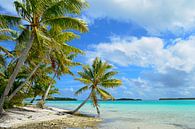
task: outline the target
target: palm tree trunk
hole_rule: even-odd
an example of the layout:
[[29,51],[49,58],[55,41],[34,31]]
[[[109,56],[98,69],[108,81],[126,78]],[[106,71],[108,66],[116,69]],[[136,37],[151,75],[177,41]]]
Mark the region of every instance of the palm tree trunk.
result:
[[16,95],[18,91],[20,91],[23,87],[30,79],[34,74],[39,67],[40,67],[41,63],[39,63],[33,70],[29,75],[27,79],[26,78],[25,82],[22,83],[18,88],[14,90],[10,96],[8,97],[8,101],[9,101]]
[[8,81],[8,82],[7,86],[6,86],[4,91],[2,95],[1,94],[0,103],[0,116],[3,112],[3,108],[5,100],[5,99],[8,95],[10,90],[13,86],[14,80],[15,82],[16,77],[18,74],[25,61],[32,46],[33,40],[34,40],[34,36],[32,33],[29,41],[30,42],[28,42],[26,47],[22,53],[19,59],[13,72]]
[[71,114],[75,114],[86,102],[90,99],[92,92],[90,94],[86,99],[86,100],[83,101],[75,110],[71,111]]
[[36,97],[37,96],[34,96],[30,103],[33,103]]
[[96,106],[96,108],[98,116],[100,116],[100,112],[98,106]]
[[[51,81],[42,99],[42,100],[44,103],[47,98],[52,85],[52,83]],[[53,77],[53,79],[56,77],[57,73],[55,73]]]

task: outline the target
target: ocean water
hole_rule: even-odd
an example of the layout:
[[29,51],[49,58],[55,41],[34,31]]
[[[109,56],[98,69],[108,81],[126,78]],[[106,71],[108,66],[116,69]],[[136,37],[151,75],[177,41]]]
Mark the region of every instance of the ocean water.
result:
[[[177,100],[175,101],[171,100],[169,101],[100,101],[99,106],[100,106],[101,116],[100,116],[103,120],[103,122],[98,125],[97,129],[195,129],[195,101],[193,100]],[[74,109],[83,101],[48,101],[46,105],[65,109]],[[96,110],[95,110],[90,102],[83,106],[80,111],[90,114],[96,114]]]

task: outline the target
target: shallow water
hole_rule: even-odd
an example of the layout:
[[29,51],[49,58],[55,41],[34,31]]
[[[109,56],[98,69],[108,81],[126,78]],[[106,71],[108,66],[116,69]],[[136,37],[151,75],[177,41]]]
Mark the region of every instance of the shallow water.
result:
[[[174,101],[173,100],[169,101],[102,101],[98,104],[100,105],[101,116],[104,120],[98,127],[98,128],[103,129],[195,129],[195,101],[193,100],[178,100]],[[56,107],[67,109],[74,109],[83,101],[48,101],[46,105]],[[81,111],[86,113],[95,114],[96,114],[96,110],[95,109],[89,101],[85,106],[81,108]]]

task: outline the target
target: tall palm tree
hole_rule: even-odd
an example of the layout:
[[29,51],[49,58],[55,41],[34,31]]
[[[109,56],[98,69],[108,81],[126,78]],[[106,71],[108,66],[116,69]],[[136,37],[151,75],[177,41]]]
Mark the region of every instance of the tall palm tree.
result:
[[99,58],[96,58],[93,62],[92,66],[83,66],[83,71],[79,72],[78,73],[80,77],[75,79],[85,84],[86,86],[83,87],[74,93],[77,95],[78,95],[84,92],[85,91],[90,90],[90,93],[86,99],[73,111],[70,113],[76,113],[90,98],[92,102],[94,107],[96,107],[96,108],[98,115],[100,114],[98,102],[98,97],[99,97],[104,100],[109,99],[114,99],[112,95],[105,90],[103,89],[111,88],[115,88],[121,85],[122,84],[121,80],[117,79],[115,79],[112,77],[118,73],[115,71],[111,71],[112,66],[106,62],[102,62]]
[[9,28],[9,27],[18,25],[22,26],[23,30],[20,35],[18,39],[18,42],[22,43],[24,46],[21,53],[14,70],[12,74],[9,79],[8,83],[0,99],[0,115],[2,115],[4,102],[10,90],[13,86],[13,84],[20,70],[24,63],[33,44],[38,43],[42,45],[42,46],[51,44],[53,41],[46,33],[47,28],[51,28],[55,26],[59,26],[61,29],[65,31],[70,30],[77,30],[81,32],[87,32],[88,30],[85,22],[77,18],[70,17],[81,13],[81,10],[87,6],[86,2],[83,2],[83,0],[22,0],[22,2],[20,1],[15,1],[14,3],[18,16],[12,16],[0,14],[0,28]]

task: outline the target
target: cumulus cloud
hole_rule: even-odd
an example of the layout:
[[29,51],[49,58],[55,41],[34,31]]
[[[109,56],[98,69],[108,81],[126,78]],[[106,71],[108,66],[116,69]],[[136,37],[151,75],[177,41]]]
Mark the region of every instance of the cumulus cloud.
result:
[[152,33],[158,33],[164,31],[172,31],[179,34],[184,32],[185,31],[195,27],[194,22],[195,24],[195,7],[194,9],[195,1],[193,0],[187,0],[189,1],[183,0],[90,0],[89,2],[91,6],[90,7],[89,11],[87,13],[88,16],[92,18],[102,18],[106,17],[122,21],[133,21],[144,27]]
[[165,48],[164,44],[162,39],[154,37],[143,37],[139,39],[134,37],[125,37],[127,38],[113,37],[111,38],[111,42],[100,43],[96,45],[93,45],[94,51],[89,51],[88,50],[87,55],[90,61],[91,60],[96,56],[102,57],[102,58],[111,62],[118,65],[125,66],[134,65],[144,67],[152,67],[157,69],[158,71],[165,72],[167,71],[167,69],[171,68],[187,72],[191,72],[195,67],[195,58],[194,54],[195,50],[195,37],[193,36],[192,36],[188,38],[190,39],[184,40],[177,40],[175,44],[170,46],[167,47],[169,48]]
[[[159,72],[154,75],[158,76],[158,80],[152,80],[154,79],[150,76],[146,78],[142,77],[136,78],[138,79],[127,78],[123,78],[123,82],[126,86],[128,90],[122,91],[125,97],[126,96],[134,98],[155,99],[156,99],[164,97],[194,97],[195,88],[193,84],[195,83],[195,82],[189,82],[192,84],[188,84],[190,83],[186,81],[184,82],[181,81],[185,79],[180,80],[177,81],[179,82],[175,82],[173,83],[178,83],[178,86],[174,87],[171,86],[171,85],[173,81],[170,83],[169,84],[170,80],[171,79],[174,77],[172,75],[171,78],[167,78],[166,79],[168,80],[160,79],[161,78],[162,78]],[[182,76],[186,79],[189,76]],[[128,95],[128,91],[132,93]],[[165,77],[164,75],[163,77]],[[179,84],[180,83],[182,84]]]
[[[123,80],[125,82],[123,87],[120,88],[123,93],[129,96],[130,95],[134,97],[141,98],[151,98],[168,97],[175,96],[173,97],[188,96],[193,96],[193,92],[195,92],[195,86],[194,88],[195,80],[194,78],[195,74],[195,58],[194,54],[195,50],[195,37],[192,36],[185,40],[177,39],[174,44],[165,47],[164,42],[162,39],[154,37],[141,37],[143,38],[127,37],[123,38],[119,37],[112,37],[110,42],[106,42],[100,43],[96,45],[92,45],[93,50],[87,52],[88,60],[92,60],[94,57],[98,56],[114,64],[115,66],[124,68],[129,70],[133,66],[137,66],[143,68],[150,68],[153,70],[142,71],[138,78],[133,78],[135,79],[125,77]],[[129,93],[128,91],[134,91]]]

